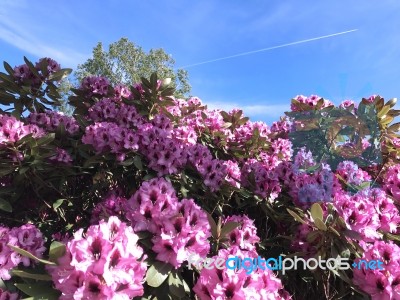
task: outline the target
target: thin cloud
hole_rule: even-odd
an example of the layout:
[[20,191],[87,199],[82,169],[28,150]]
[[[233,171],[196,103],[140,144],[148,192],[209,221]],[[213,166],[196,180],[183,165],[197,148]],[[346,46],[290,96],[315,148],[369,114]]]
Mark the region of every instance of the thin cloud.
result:
[[[9,44],[27,53],[40,57],[47,56],[53,58],[67,67],[76,67],[77,64],[85,60],[88,56],[68,48],[57,49],[57,48],[46,45],[46,42],[42,39],[33,31],[36,29],[31,26],[22,24],[21,22],[24,18],[13,18],[8,16],[7,10],[12,10],[16,8],[13,2],[6,2],[0,11],[0,39]],[[21,10],[25,7],[20,3],[19,9]],[[14,21],[17,19],[18,22]]]
[[230,59],[238,57],[245,56],[253,54],[272,50],[276,49],[290,46],[309,42],[328,38],[345,34],[351,33],[356,31],[359,29],[351,29],[353,30],[349,30],[337,33],[326,35],[308,39],[306,39],[294,42],[284,44],[276,46],[260,49],[246,52],[233,55],[206,61],[179,67],[185,69],[214,62]]

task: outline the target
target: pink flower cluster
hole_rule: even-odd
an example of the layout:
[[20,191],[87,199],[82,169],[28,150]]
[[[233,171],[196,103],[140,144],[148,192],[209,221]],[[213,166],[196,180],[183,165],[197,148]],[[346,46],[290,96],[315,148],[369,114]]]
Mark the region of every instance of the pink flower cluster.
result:
[[48,58],[41,58],[35,65],[35,70],[39,77],[35,74],[32,71],[27,64],[20,65],[14,68],[14,77],[17,82],[24,85],[29,84],[33,87],[39,87],[41,83],[47,79],[50,75],[60,70],[60,66],[57,62],[52,59]]
[[47,58],[42,58],[35,64],[35,68],[40,72],[42,76],[46,77],[53,73],[54,73],[60,70],[60,66],[55,60],[45,57]]
[[[220,300],[224,299],[241,300],[253,299],[256,300],[266,300],[291,299],[290,295],[284,290],[281,281],[267,268],[264,270],[259,269],[253,272],[250,276],[246,274],[244,269],[240,270],[220,269],[217,268],[213,269],[202,268],[200,272],[200,276],[193,289],[197,296],[203,300]],[[258,254],[254,251],[243,251],[234,246],[228,250],[224,249],[219,250],[217,255],[212,259],[223,258],[227,259],[236,256],[242,259],[247,258],[257,258]]]
[[281,191],[281,187],[279,181],[277,173],[267,165],[254,159],[248,159],[245,163],[242,169],[242,174],[241,178],[243,186],[248,187],[253,189],[256,194],[264,198],[267,197],[271,200],[276,199]]
[[27,135],[32,134],[32,136],[36,138],[40,137],[44,135],[44,131],[35,125],[26,125],[22,122],[11,116],[5,115],[0,114],[0,144],[14,143],[18,141]]
[[70,164],[73,160],[70,154],[65,150],[60,148],[56,148],[56,152],[54,156],[49,157],[49,160],[53,162],[56,162],[64,164]]
[[83,79],[80,88],[85,91],[88,97],[96,96],[105,96],[108,94],[109,90],[110,84],[107,78],[98,76],[88,76]]
[[355,113],[357,112],[357,105],[354,101],[350,100],[345,100],[338,106],[341,108],[346,109],[352,106],[352,104],[354,108],[352,112]]
[[282,136],[282,138],[286,139],[288,138],[288,134],[290,130],[290,124],[285,118],[281,118],[281,119],[282,120],[273,122],[271,126],[271,133],[278,134]]
[[140,145],[140,151],[148,159],[148,167],[158,172],[158,176],[177,173],[186,165],[187,159],[187,153],[185,144],[179,140],[172,138],[172,124],[166,116],[162,115],[159,115],[153,119],[152,123],[147,123],[139,127]]
[[229,160],[222,161],[226,167],[226,172],[227,174],[225,178],[226,182],[233,186],[237,188],[240,188],[241,184],[240,185],[241,172],[240,168],[237,162],[230,160]]
[[[204,184],[209,187],[211,191],[217,191],[227,178],[233,184],[233,178],[238,178],[237,169],[235,170],[234,161],[226,165],[224,161],[216,159],[213,159],[212,155],[210,151],[207,147],[200,144],[197,144],[190,147],[188,151],[189,156],[188,160],[193,167],[197,170],[204,180]],[[229,174],[230,171],[231,177]]]
[[98,122],[93,125],[87,127],[84,135],[82,138],[82,142],[93,146],[97,153],[103,153],[107,151],[111,151],[111,153],[119,154],[128,151],[135,151],[139,148],[138,143],[138,136],[133,131],[128,129],[129,128],[122,127],[114,123],[106,122]]
[[336,170],[336,174],[340,175],[347,183],[355,185],[359,185],[364,182],[368,182],[371,180],[371,176],[366,172],[358,167],[358,165],[351,161],[344,161],[340,163],[339,164]]
[[394,165],[389,168],[386,172],[383,182],[383,187],[388,195],[392,196],[399,204],[400,200],[400,165]]
[[376,268],[375,270],[363,268],[359,269],[355,268],[353,272],[353,282],[357,285],[364,291],[370,295],[372,300],[388,300],[392,299],[395,300],[400,299],[400,247],[392,242],[377,241],[372,244],[368,244],[361,242],[365,250],[363,257],[355,260],[357,264],[362,260],[366,261],[377,260],[383,262],[382,269]]
[[5,291],[0,288],[0,300],[16,300],[20,298],[18,294],[19,293],[12,293],[8,291]]
[[108,222],[100,221],[100,225],[91,225],[84,234],[83,229],[81,229],[76,232],[73,239],[66,244],[66,254],[58,260],[58,266],[51,266],[47,268],[51,275],[56,288],[62,292],[60,299],[104,299],[124,299],[128,300],[134,297],[143,295],[144,291],[143,286],[145,273],[147,268],[143,261],[144,257],[142,248],[137,245],[138,237],[130,226],[122,222],[117,217],[113,216],[108,219]]
[[27,117],[27,121],[32,124],[34,124],[40,127],[44,128],[45,131],[54,131],[62,124],[67,133],[72,134],[70,135],[76,134],[79,130],[79,125],[77,121],[72,117],[67,116],[60,112],[52,111],[47,111],[44,113],[32,113]]
[[[233,133],[230,137],[229,142],[237,146],[243,147],[247,141],[248,142],[252,138],[255,130],[257,129],[261,138],[262,137],[268,138],[268,137],[271,132],[267,124],[266,124],[262,122],[255,122],[247,121],[246,123],[234,129]],[[230,112],[231,116],[235,111],[234,110]]]
[[228,239],[226,247],[228,248],[233,247],[237,247],[241,250],[256,251],[256,244],[260,242],[260,238],[257,235],[257,229],[254,224],[254,221],[246,216],[247,215],[241,216],[234,215],[228,217],[224,219],[223,226],[228,222],[239,222],[240,226],[231,231],[228,235]]
[[[289,193],[292,197],[292,201],[297,205],[304,208],[309,207],[312,203],[319,202],[331,202],[335,190],[339,188],[339,183],[328,165],[323,163],[319,165],[315,163],[311,152],[301,149],[294,158],[294,163],[281,163],[277,169],[279,177],[283,184],[289,188]],[[308,171],[311,167],[314,171]]]
[[22,249],[29,252],[37,257],[41,258],[45,249],[42,233],[32,224],[28,224],[10,229],[6,227],[0,226],[0,279],[7,280],[11,278],[9,271],[22,263],[26,267],[30,266],[32,263],[31,259],[21,255],[6,245],[11,245]]
[[[298,96],[294,98],[296,100],[301,103],[306,104],[311,108],[315,108],[316,107],[319,100],[322,99],[322,98],[316,95],[313,95],[309,97],[306,97],[302,95],[298,95]],[[322,108],[329,106],[334,105],[333,103],[328,100],[326,100],[324,99],[323,103]],[[292,103],[291,106],[291,110],[294,111],[299,111],[297,107]]]
[[112,192],[107,196],[99,203],[95,207],[92,212],[91,220],[91,224],[95,224],[99,222],[99,221],[103,219],[107,220],[111,216],[118,216],[120,219],[124,215],[124,211],[126,207],[127,201],[124,197],[118,196],[116,192]]
[[[124,160],[124,156],[127,151],[137,150],[144,155],[148,162],[147,166],[157,172],[159,176],[179,173],[188,162],[195,167],[202,177],[206,186],[212,191],[218,191],[225,182],[237,187],[242,183],[249,187],[247,178],[240,175],[243,170],[240,162],[230,161],[229,163],[222,160],[214,159],[207,147],[197,144],[197,136],[206,130],[213,132],[220,131],[228,136],[227,150],[232,145],[241,145],[252,138],[253,132],[257,129],[261,137],[267,138],[271,132],[266,124],[259,122],[252,122],[248,121],[232,132],[224,127],[224,122],[220,111],[210,111],[202,109],[200,99],[193,97],[186,102],[182,100],[175,100],[176,106],[168,107],[168,109],[178,115],[185,115],[176,127],[165,115],[159,114],[150,122],[146,122],[136,111],[134,107],[119,103],[113,98],[103,98],[89,109],[90,118],[96,123],[87,127],[85,134],[82,139],[83,143],[92,145],[98,154],[110,151],[118,155],[118,160]],[[291,143],[286,139],[279,138],[272,141],[271,149],[266,153],[260,153],[261,163],[251,159],[246,164],[254,167],[245,166],[247,173],[256,168],[257,185],[256,190],[261,197],[271,196],[271,200],[277,197],[280,191],[278,178],[274,174],[274,170],[282,160],[289,160],[292,154]],[[233,110],[229,113],[232,115],[238,111]]]
[[127,105],[123,103],[116,102],[117,98],[104,98],[93,105],[89,109],[89,116],[92,121],[97,122],[112,122],[117,124],[120,126],[128,128],[135,128],[144,122],[143,118],[139,114],[134,106]]
[[400,218],[398,210],[391,199],[387,196],[383,190],[376,188],[371,189],[367,188],[353,195],[344,192],[335,194],[334,205],[339,213],[344,219],[349,229],[359,232],[363,237],[365,241],[372,241],[376,239],[380,239],[382,235],[379,231],[395,233],[400,223]]
[[126,85],[119,84],[114,87],[114,94],[115,98],[120,100],[120,99],[124,98],[129,99],[131,96],[131,92],[128,87],[124,86]]
[[136,193],[128,200],[129,202],[127,217],[136,231],[149,231],[155,235],[152,239],[153,245],[152,250],[157,253],[156,258],[161,261],[170,263],[176,268],[180,267],[189,257],[192,253],[196,253],[199,257],[204,257],[208,254],[210,246],[208,240],[210,236],[210,228],[206,213],[191,199],[184,199],[179,201],[171,184],[163,178],[159,178],[144,182]]

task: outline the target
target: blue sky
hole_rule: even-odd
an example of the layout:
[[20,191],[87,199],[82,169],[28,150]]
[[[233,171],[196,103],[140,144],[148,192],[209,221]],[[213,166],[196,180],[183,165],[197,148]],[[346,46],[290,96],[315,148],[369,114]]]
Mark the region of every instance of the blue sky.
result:
[[261,49],[351,30],[358,29],[354,32],[323,39],[196,66],[188,68],[193,93],[211,107],[226,109],[240,107],[253,120],[263,120],[269,124],[289,109],[290,99],[299,94],[309,95],[317,94],[338,103],[345,99],[359,100],[372,94],[379,94],[387,99],[400,96],[400,17],[400,0],[364,1],[358,0],[348,1],[336,0],[314,1],[310,0],[200,1],[116,1],[73,0],[67,1],[56,1],[0,0],[0,47],[1,59],[7,61],[13,66],[23,63],[23,55],[33,60],[46,56],[52,57],[61,63],[63,67],[74,67],[89,58],[93,47],[100,41],[106,46],[124,36],[146,49],[162,48],[173,56],[178,67]]

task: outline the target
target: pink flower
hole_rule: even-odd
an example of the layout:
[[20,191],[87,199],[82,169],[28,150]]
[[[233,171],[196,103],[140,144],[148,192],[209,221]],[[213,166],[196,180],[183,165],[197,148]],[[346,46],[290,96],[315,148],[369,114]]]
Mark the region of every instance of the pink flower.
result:
[[362,258],[357,258],[354,263],[358,264],[362,260],[370,261],[373,260],[378,260],[384,263],[381,269],[375,269],[355,268],[353,272],[353,282],[360,287],[360,288],[371,296],[372,300],[382,300],[399,299],[400,293],[399,294],[400,282],[400,248],[392,242],[377,241],[372,244],[367,244],[363,242],[361,245],[366,249]]
[[20,298],[18,294],[19,293],[12,293],[8,291],[2,290],[0,287],[0,300],[16,300]]
[[227,248],[236,246],[243,250],[256,251],[256,244],[261,240],[257,235],[257,229],[254,224],[254,220],[249,219],[246,215],[242,216],[233,215],[235,216],[230,216],[226,218],[223,222],[225,224],[228,222],[238,222],[240,225],[228,234],[228,242]]
[[146,258],[141,247],[137,246],[138,237],[133,231],[133,229],[122,222],[116,216],[111,216],[107,222],[101,220],[99,225],[94,225],[89,227],[84,238],[82,229],[76,232],[73,239],[67,245],[67,249],[66,253],[58,262],[58,266],[54,267],[48,267],[49,272],[52,276],[55,287],[63,293],[61,299],[117,299],[130,299],[134,297],[143,295],[143,287],[144,277],[146,270],[146,265],[142,260]]
[[[247,275],[245,270],[217,269],[219,268],[211,269],[203,268],[200,272],[200,276],[193,289],[197,296],[203,300],[213,300],[232,299],[241,300],[252,299],[259,300],[292,299],[283,289],[281,281],[275,277],[271,270],[267,269],[263,270],[258,269],[252,272],[250,276]],[[213,257],[214,260],[221,258],[227,259],[236,256],[242,259],[247,258],[257,258],[257,253],[253,251],[242,251],[235,247],[231,247],[230,250],[223,249],[219,251],[217,256]]]

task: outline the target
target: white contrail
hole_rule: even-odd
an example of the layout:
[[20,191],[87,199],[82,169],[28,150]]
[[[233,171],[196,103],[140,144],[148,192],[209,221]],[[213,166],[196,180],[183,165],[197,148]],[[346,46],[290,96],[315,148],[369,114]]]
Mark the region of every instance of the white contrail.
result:
[[345,34],[357,31],[359,29],[353,29],[346,31],[322,36],[303,40],[289,43],[271,47],[261,49],[242,53],[229,56],[215,59],[197,63],[179,67],[185,69],[196,66],[219,61],[248,55],[252,54],[271,50],[290,46],[309,42],[327,38]]

